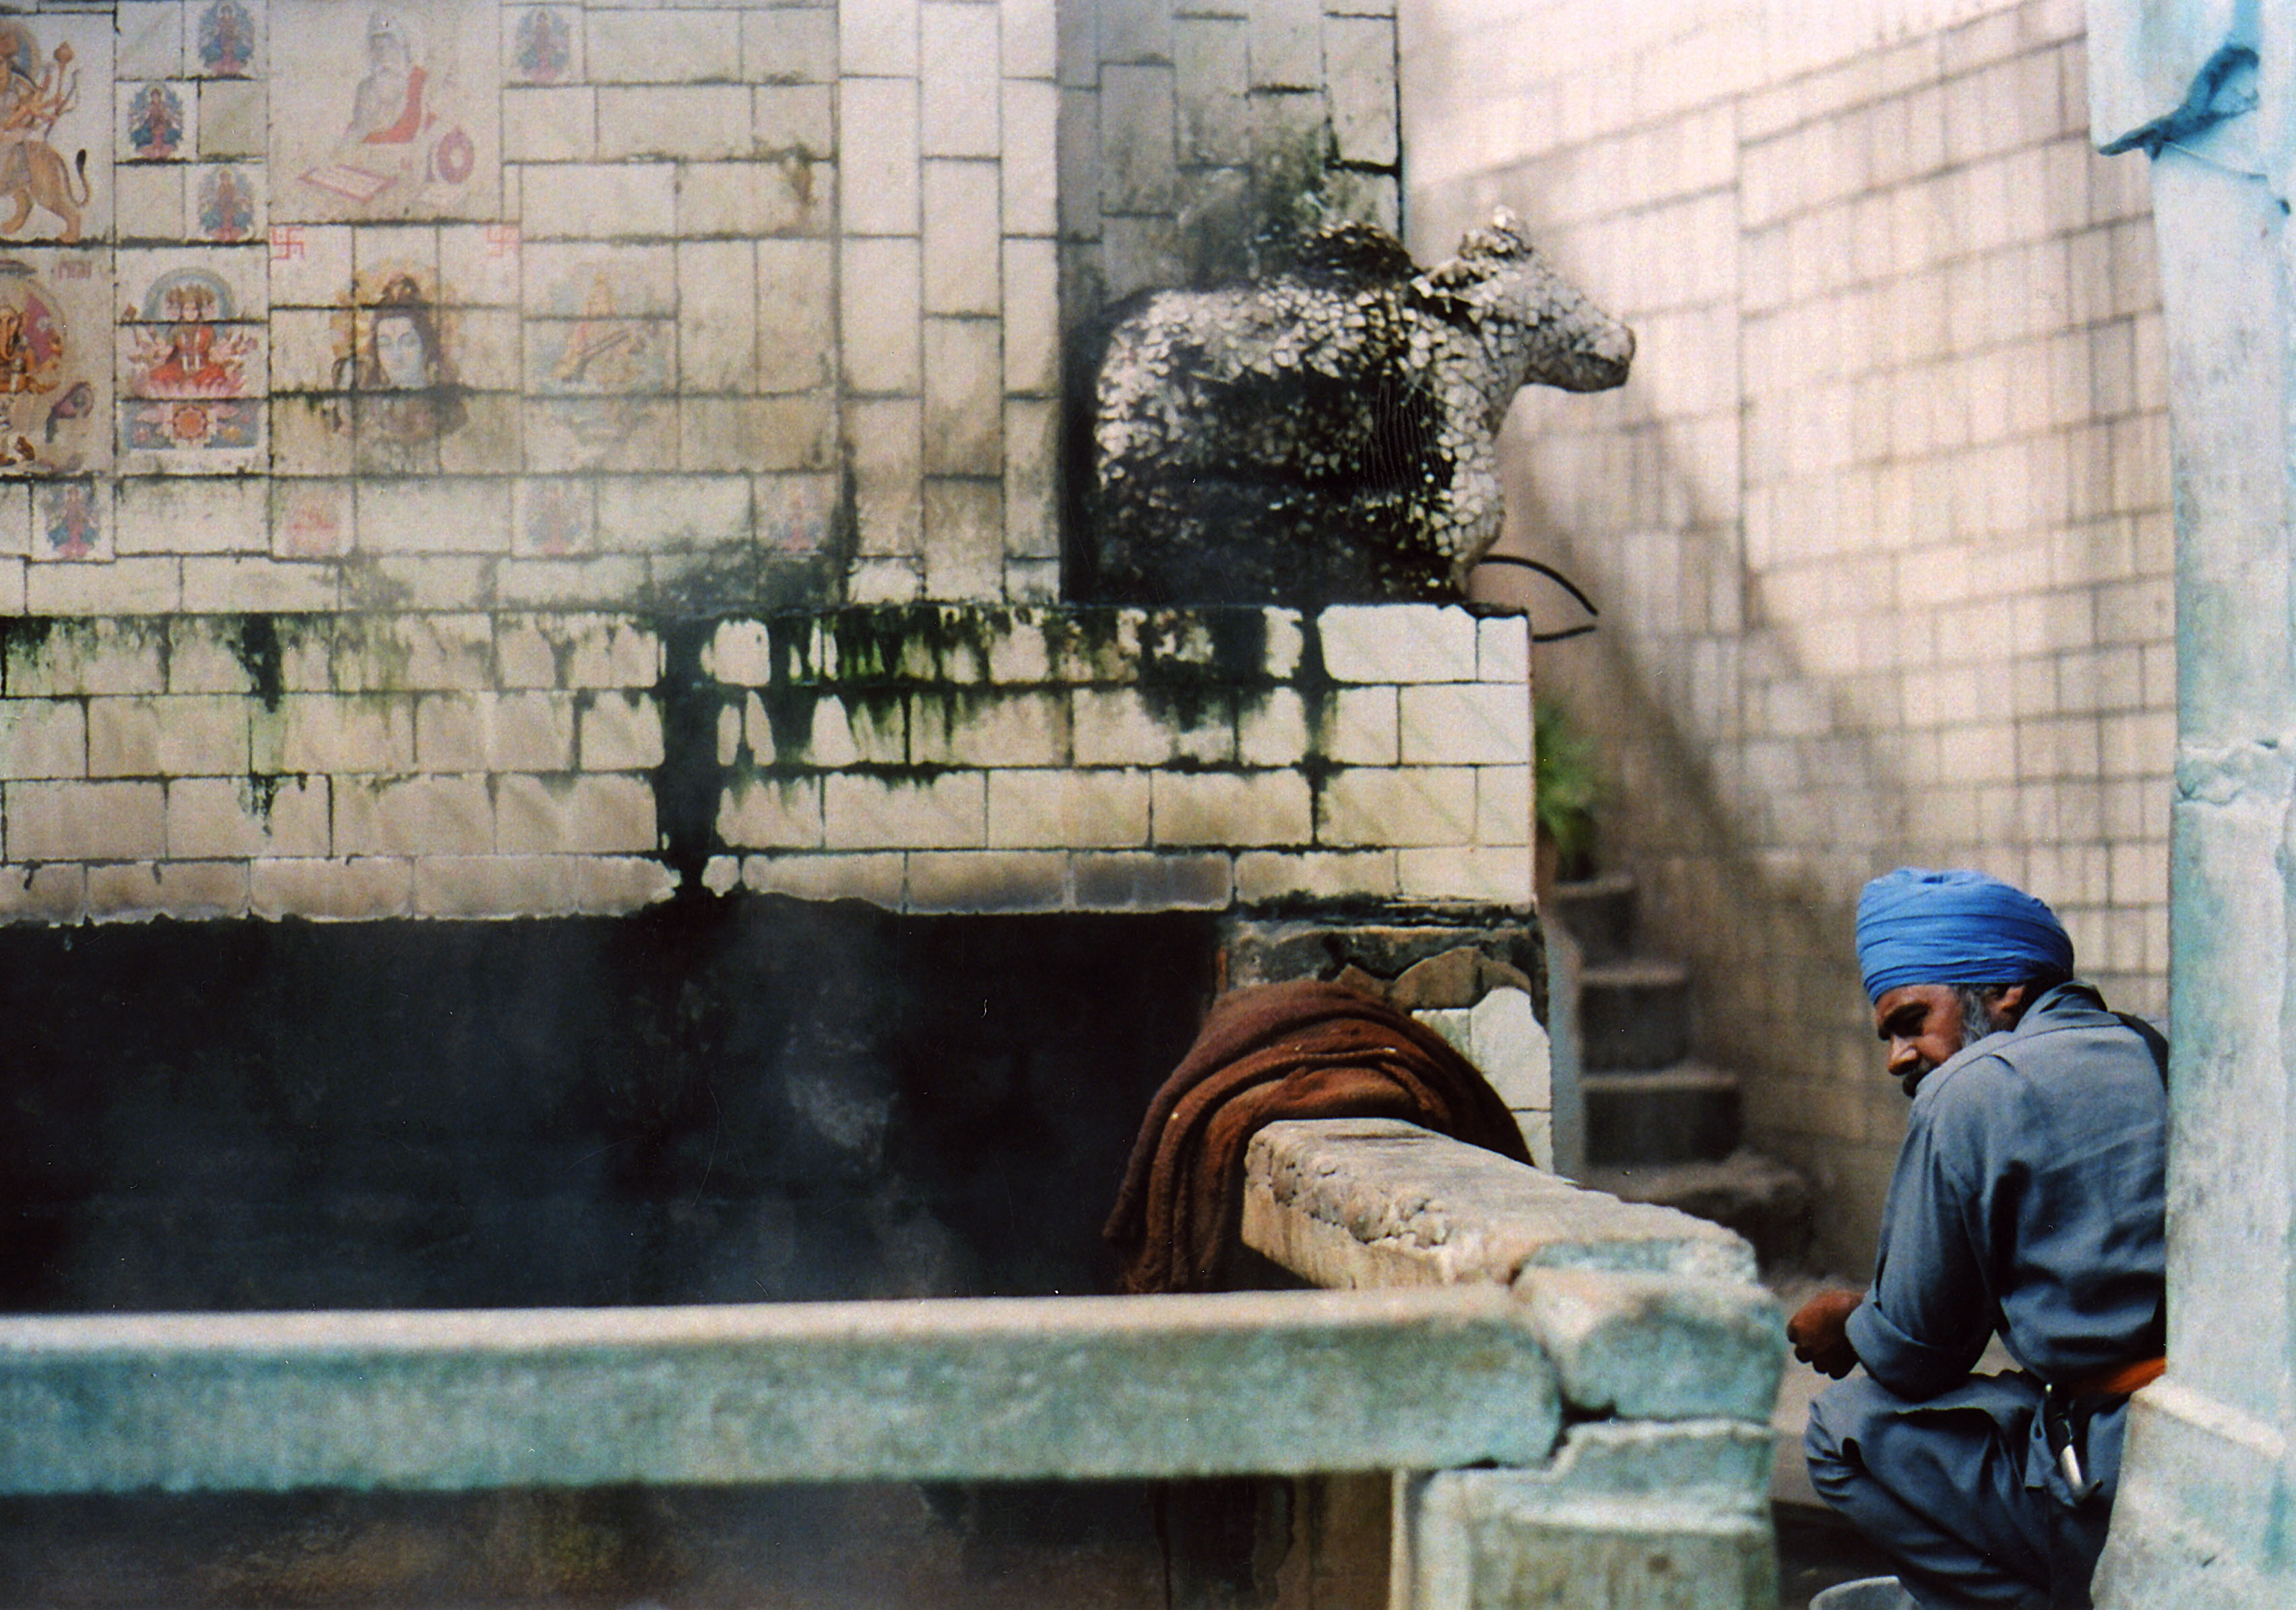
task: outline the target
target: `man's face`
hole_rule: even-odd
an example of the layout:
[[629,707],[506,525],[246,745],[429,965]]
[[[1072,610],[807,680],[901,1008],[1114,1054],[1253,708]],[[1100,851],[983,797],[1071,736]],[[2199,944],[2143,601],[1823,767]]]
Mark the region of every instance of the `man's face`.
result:
[[1963,1013],[1959,997],[1951,986],[1941,985],[1906,985],[1886,992],[1874,1005],[1876,1035],[1888,1046],[1887,1068],[1910,1096],[1922,1078],[1964,1049]]

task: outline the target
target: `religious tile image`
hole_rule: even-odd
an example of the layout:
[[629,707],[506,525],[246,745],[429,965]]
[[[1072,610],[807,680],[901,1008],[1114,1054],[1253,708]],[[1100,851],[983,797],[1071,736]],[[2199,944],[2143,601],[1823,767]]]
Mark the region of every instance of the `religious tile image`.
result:
[[505,10],[503,15],[507,82],[519,85],[545,86],[579,81],[584,72],[582,10],[578,4],[515,6]]
[[269,76],[271,204],[274,217],[290,221],[438,217],[487,219],[499,216],[502,196],[496,96],[501,39],[496,12],[446,0],[413,0],[358,8],[335,0],[281,0],[270,9],[269,25],[299,45]]
[[261,0],[208,0],[193,6],[187,40],[192,68],[203,78],[246,78],[261,75],[265,17]]
[[666,395],[673,389],[672,361],[676,339],[674,320],[623,317],[603,311],[579,320],[528,320],[525,326],[526,389],[536,396]]
[[512,552],[518,557],[554,558],[590,552],[595,546],[594,482],[584,478],[523,478],[515,485]]
[[282,559],[319,559],[340,557],[352,551],[355,533],[352,483],[344,479],[278,479],[271,486],[271,533],[273,554]]
[[186,232],[203,241],[227,245],[254,241],[263,237],[266,220],[265,192],[259,168],[241,164],[212,164],[193,169],[189,206],[191,228]]
[[116,105],[112,91],[113,32],[109,13],[0,16],[0,241],[77,241],[110,235]]
[[32,558],[37,560],[64,561],[95,561],[113,559],[112,483],[107,479],[78,478],[45,482],[38,486],[34,496]]
[[234,473],[260,469],[266,460],[266,398],[269,390],[267,325],[248,316],[261,314],[258,253],[237,250],[123,254],[123,320],[117,337],[119,464],[128,472]]
[[343,315],[344,339],[328,385],[332,428],[353,441],[355,465],[363,472],[394,474],[431,473],[439,468],[438,442],[463,428],[469,412],[457,356],[458,323],[454,310],[438,305],[434,285],[408,272],[389,278]]
[[190,319],[214,322],[260,322],[267,314],[265,251],[259,245],[241,247],[122,249],[116,255],[117,293],[121,323],[163,323]]
[[166,80],[120,84],[117,89],[119,113],[116,151],[120,162],[175,161],[192,156],[199,150],[196,130],[197,98],[189,84]]
[[756,528],[760,547],[790,555],[816,552],[829,543],[836,513],[837,486],[833,478],[824,475],[761,475],[755,481]]
[[674,249],[666,245],[607,244],[586,242],[536,242],[524,247],[522,305],[529,315],[539,317],[674,316],[678,306]]
[[111,462],[113,355],[111,338],[109,254],[100,250],[45,249],[0,254],[0,474],[44,476],[110,468]]

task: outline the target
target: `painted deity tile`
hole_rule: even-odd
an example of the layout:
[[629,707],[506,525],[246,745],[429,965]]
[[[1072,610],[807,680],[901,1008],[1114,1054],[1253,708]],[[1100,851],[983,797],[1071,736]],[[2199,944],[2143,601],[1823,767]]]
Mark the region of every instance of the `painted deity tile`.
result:
[[0,475],[70,474],[111,467],[113,358],[109,326],[109,253],[101,250],[22,249],[0,257]]
[[512,6],[503,11],[504,55],[507,83],[542,86],[579,82],[584,78],[584,30],[582,11],[578,4]]
[[278,479],[271,484],[271,535],[273,555],[284,559],[319,559],[340,557],[351,552],[355,543],[355,505],[351,481],[340,479]]
[[266,325],[188,319],[168,323],[122,325],[118,331],[119,391],[123,398],[172,400],[255,400],[268,395],[267,329]]
[[666,395],[673,389],[672,364],[676,342],[676,325],[673,320],[612,317],[570,320],[528,320],[525,326],[526,390],[534,396],[597,396]]
[[521,298],[522,241],[518,225],[497,223],[486,225],[443,225],[438,231],[439,276],[443,297],[465,306],[518,306]]
[[[419,217],[485,220],[499,216],[502,196],[497,93],[501,38],[497,12],[450,0],[390,0],[353,12],[336,0],[275,0],[269,23],[298,46],[271,74],[270,162],[273,216],[286,222]],[[343,26],[347,13],[362,19],[364,26]]]
[[183,160],[196,153],[199,148],[196,128],[198,100],[190,85],[179,81],[154,80],[144,82],[126,82],[117,86],[118,114],[116,153],[120,163]]
[[512,548],[514,557],[554,558],[593,552],[597,539],[594,482],[585,478],[522,478],[515,484]]
[[33,502],[32,559],[36,560],[84,562],[113,559],[112,482],[100,478],[71,478],[44,482],[37,488]]
[[263,71],[266,20],[263,0],[211,0],[195,6],[187,30],[187,53],[199,76],[212,78],[242,78],[258,77]]
[[274,223],[267,229],[270,296],[273,306],[331,306],[340,305],[348,298],[353,276],[352,230],[346,225]]
[[110,14],[0,15],[0,58],[8,69],[0,83],[0,241],[71,241],[107,238],[111,231],[115,103],[112,89],[113,30]]
[[832,476],[790,474],[757,477],[755,484],[756,529],[759,546],[767,552],[794,555],[808,554],[821,552],[831,541],[837,502],[837,487]]
[[177,78],[184,74],[183,0],[119,0],[115,11],[117,43],[116,71],[122,81],[141,78]]
[[265,429],[267,409],[262,397],[164,401],[131,398],[119,403],[119,468],[126,474],[240,474],[259,470],[269,461]]
[[529,242],[523,248],[523,306],[531,315],[566,318],[675,316],[678,307],[675,252],[669,246],[619,246],[587,243]]
[[201,240],[224,245],[266,240],[266,208],[260,168],[250,164],[212,164],[197,168],[191,176],[187,207],[193,228],[185,231]]
[[242,247],[179,247],[169,249],[124,249],[117,254],[117,289],[122,323],[172,323],[188,319],[217,322],[250,322],[265,318],[268,308],[266,248],[252,245]]

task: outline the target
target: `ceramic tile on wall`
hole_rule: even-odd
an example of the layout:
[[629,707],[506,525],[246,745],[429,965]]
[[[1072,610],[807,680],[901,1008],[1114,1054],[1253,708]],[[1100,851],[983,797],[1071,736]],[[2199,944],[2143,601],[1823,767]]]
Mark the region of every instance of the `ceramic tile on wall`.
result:
[[266,69],[267,9],[263,0],[206,0],[206,4],[194,4],[186,18],[184,44],[188,69],[204,78],[244,78],[260,77]]
[[441,226],[439,232],[439,272],[444,298],[463,306],[517,306],[521,299],[523,249],[521,231],[516,224],[496,224]]
[[110,254],[107,250],[52,249],[21,250],[0,258],[0,473],[41,475],[109,468],[111,462],[112,339],[109,333]]
[[117,37],[116,70],[121,78],[174,78],[184,72],[184,9],[182,0],[120,0],[114,12]]
[[270,296],[273,306],[334,306],[348,301],[353,282],[353,233],[349,226],[274,223],[267,229]]
[[196,130],[198,99],[185,83],[160,79],[123,82],[115,86],[118,114],[115,128],[116,150],[120,163],[182,160],[199,150]]
[[112,483],[107,478],[76,478],[44,482],[34,490],[31,560],[37,561],[90,561],[111,560],[114,551]]
[[[493,10],[439,0],[405,0],[350,11],[332,0],[277,0],[270,22],[299,47],[270,78],[270,144],[274,216],[291,220],[377,219],[414,216],[477,219],[496,217],[502,204],[499,144],[500,22]],[[344,26],[347,15],[359,18],[364,26]]]
[[502,12],[503,55],[506,83],[543,86],[578,81],[584,78],[585,41],[584,15],[579,5],[528,5],[505,8]]
[[247,163],[201,165],[190,174],[186,206],[188,226],[184,233],[207,241],[229,245],[264,238],[267,219],[267,199],[261,169]]
[[12,99],[5,120],[12,137],[0,144],[0,200],[9,207],[0,217],[0,240],[75,242],[109,237],[113,217],[112,173],[118,106],[113,93],[113,19],[108,14],[0,16],[0,55],[24,67],[18,82],[30,85]]

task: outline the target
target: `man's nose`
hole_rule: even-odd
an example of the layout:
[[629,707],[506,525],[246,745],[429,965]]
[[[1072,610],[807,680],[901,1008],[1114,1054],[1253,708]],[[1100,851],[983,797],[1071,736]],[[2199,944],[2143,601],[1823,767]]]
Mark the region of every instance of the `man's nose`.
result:
[[1920,1053],[1912,1041],[1902,1038],[1892,1038],[1886,1066],[1889,1073],[1893,1076],[1901,1076],[1918,1063]]

